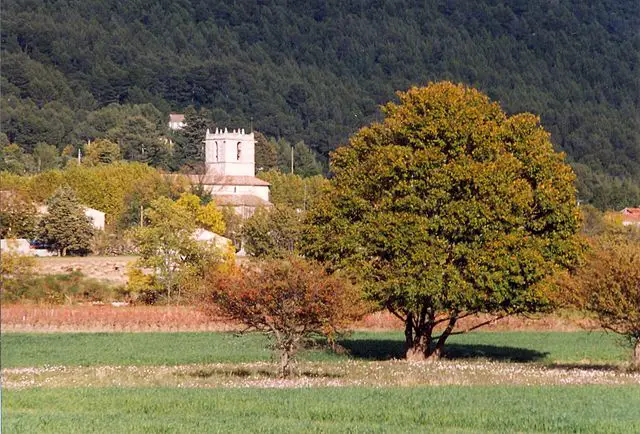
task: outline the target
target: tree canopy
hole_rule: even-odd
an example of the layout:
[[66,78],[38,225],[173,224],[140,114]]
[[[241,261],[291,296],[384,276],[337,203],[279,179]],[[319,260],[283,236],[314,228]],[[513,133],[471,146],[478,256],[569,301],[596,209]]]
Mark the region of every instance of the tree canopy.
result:
[[[295,144],[302,141],[324,158],[357,129],[380,117],[377,106],[393,97],[393,91],[432,80],[451,80],[480,88],[512,114],[528,110],[540,115],[557,149],[566,151],[581,180],[580,197],[602,208],[638,205],[640,177],[640,131],[639,108],[640,18],[636,0],[558,1],[544,3],[516,1],[486,1],[425,2],[414,0],[316,1],[295,3],[282,1],[179,1],[167,5],[157,1],[123,3],[113,0],[59,0],[36,3],[29,0],[8,1],[3,8],[2,94],[3,131],[8,139],[30,154],[39,142],[55,145],[60,151],[70,143],[77,148],[89,139],[106,138],[120,144],[123,157],[163,167],[168,148],[156,139],[166,133],[166,115],[171,111],[184,112],[188,106],[210,109],[211,119],[220,125],[258,129],[267,137],[284,138]],[[188,151],[178,146],[180,161],[168,164],[180,167],[199,151],[195,148]]]
[[83,206],[79,202],[73,190],[68,187],[61,187],[47,200],[48,212],[41,220],[41,232],[38,237],[52,249],[57,251],[64,257],[70,250],[81,253],[89,251],[90,243],[94,233],[94,229],[90,219],[85,215]]
[[[538,118],[527,113],[508,117],[498,105],[476,90],[447,82],[443,82],[398,93],[400,104],[390,103],[384,107],[385,120],[362,129],[332,155],[332,187],[309,213],[308,226],[303,241],[303,251],[310,257],[329,262],[334,269],[349,269],[363,279],[368,296],[405,321],[407,356],[413,358],[440,357],[445,341],[460,317],[477,312],[504,314],[542,309],[547,302],[543,288],[544,279],[560,267],[572,264],[578,256],[580,245],[574,236],[579,225],[572,170],[554,150],[547,132],[540,126]],[[434,348],[432,338],[435,325],[445,323],[446,327]]]

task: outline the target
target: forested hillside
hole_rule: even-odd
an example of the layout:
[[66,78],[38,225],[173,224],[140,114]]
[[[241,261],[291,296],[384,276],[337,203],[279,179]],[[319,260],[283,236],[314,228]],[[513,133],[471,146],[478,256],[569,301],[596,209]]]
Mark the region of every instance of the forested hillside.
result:
[[557,148],[566,152],[580,177],[580,196],[601,206],[640,205],[640,184],[640,4],[635,0],[553,0],[543,1],[447,0],[433,1],[401,0],[316,0],[304,1],[264,0],[207,1],[203,0],[70,0],[62,1],[8,0],[3,3],[2,32],[2,127],[8,138],[30,153],[38,143],[55,144],[59,150],[98,137],[107,104],[153,104],[110,110],[137,114],[129,124],[137,136],[162,133],[164,114],[191,106],[208,108],[216,125],[256,128],[269,137],[284,138],[293,143],[303,140],[324,157],[359,127],[379,117],[377,105],[394,98],[394,92],[416,84],[445,79],[475,86],[500,102],[507,112],[530,111],[540,115]]

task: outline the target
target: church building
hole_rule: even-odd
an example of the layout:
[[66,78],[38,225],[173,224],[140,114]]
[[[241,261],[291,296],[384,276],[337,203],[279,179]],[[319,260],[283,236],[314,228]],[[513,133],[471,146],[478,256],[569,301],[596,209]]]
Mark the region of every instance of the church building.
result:
[[202,175],[191,175],[191,181],[203,185],[212,195],[214,200],[218,205],[233,207],[238,214],[245,218],[253,214],[256,208],[262,206],[271,206],[269,199],[269,183],[255,177],[255,142],[254,133],[245,133],[244,129],[229,131],[225,129],[217,129],[213,132],[207,130],[205,137],[205,159],[206,173]]

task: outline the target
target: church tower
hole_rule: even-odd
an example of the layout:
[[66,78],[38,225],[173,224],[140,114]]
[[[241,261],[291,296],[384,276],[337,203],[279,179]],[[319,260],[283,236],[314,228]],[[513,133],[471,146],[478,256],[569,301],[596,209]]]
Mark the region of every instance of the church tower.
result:
[[229,131],[225,128],[224,130],[216,128],[215,132],[211,132],[207,130],[205,138],[205,161],[207,169],[207,173],[214,175],[231,176],[255,176],[255,142],[254,133],[245,134],[244,129],[241,129]]

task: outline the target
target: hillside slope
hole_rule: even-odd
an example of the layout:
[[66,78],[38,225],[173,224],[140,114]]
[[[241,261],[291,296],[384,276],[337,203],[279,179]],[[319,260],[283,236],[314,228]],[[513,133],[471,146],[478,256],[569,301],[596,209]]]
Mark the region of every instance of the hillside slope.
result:
[[112,0],[9,0],[4,3],[2,34],[3,131],[14,141],[29,148],[42,140],[59,145],[82,142],[87,134],[76,127],[90,111],[111,103],[152,103],[164,113],[191,105],[208,107],[219,124],[255,127],[269,136],[305,141],[324,156],[359,127],[379,117],[376,106],[394,97],[394,91],[436,80],[448,79],[473,85],[501,102],[508,112],[531,111],[540,115],[558,148],[567,152],[585,183],[582,190],[594,187],[594,172],[640,180],[640,4],[635,0],[550,0],[530,1],[458,0],[422,1],[414,0],[314,1],[258,0],[213,1],[195,0],[142,0],[123,2]]

